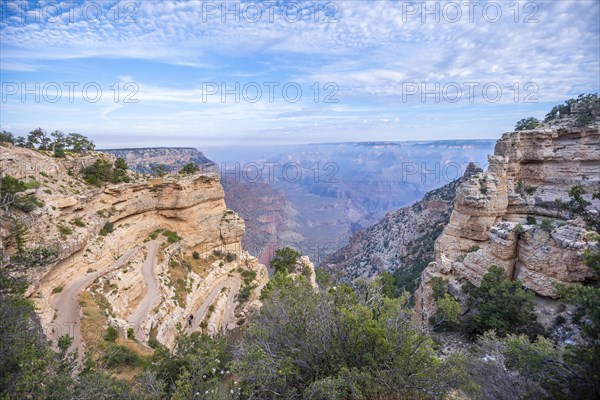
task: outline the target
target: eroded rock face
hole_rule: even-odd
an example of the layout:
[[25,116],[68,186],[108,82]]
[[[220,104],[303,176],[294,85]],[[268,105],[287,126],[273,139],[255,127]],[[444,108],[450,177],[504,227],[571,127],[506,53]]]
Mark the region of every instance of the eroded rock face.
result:
[[296,262],[291,272],[290,271],[290,276],[293,278],[297,276],[303,276],[307,277],[309,282],[313,288],[318,288],[316,281],[316,277],[315,268],[313,264],[308,256],[300,256]]
[[[114,156],[99,153],[56,159],[28,149],[7,146],[0,148],[0,172],[28,181],[36,181],[40,187],[31,190],[44,204],[28,214],[18,212],[14,215],[28,227],[27,248],[47,248],[56,252],[56,259],[48,265],[28,269],[27,274],[31,284],[28,294],[36,303],[44,327],[49,335],[53,335],[53,321],[60,312],[57,300],[60,291],[79,279],[103,272],[82,287],[97,299],[105,299],[109,307],[104,311],[112,324],[126,330],[132,326],[132,315],[141,303],[148,302],[148,311],[136,319],[136,336],[143,344],[152,336],[167,345],[172,345],[179,327],[185,327],[190,314],[207,309],[197,317],[206,322],[205,326],[195,328],[214,333],[237,327],[247,315],[250,305],[258,299],[261,287],[269,280],[266,268],[241,248],[241,239],[245,228],[243,219],[225,206],[223,189],[218,175],[213,173],[189,175],[171,174],[158,178],[132,173],[130,183],[110,184],[101,188],[89,186],[78,176],[79,170],[101,157],[114,162]],[[11,241],[3,240],[0,249],[8,257],[17,251]],[[242,304],[235,295],[247,285],[253,287]],[[2,226],[1,234],[5,240],[9,233],[8,226]],[[128,259],[113,267],[124,254]],[[76,314],[69,323],[78,323]],[[154,288],[149,282],[152,276],[155,283]],[[248,282],[248,273],[255,277]],[[97,328],[100,333],[106,326]]]
[[591,271],[584,263],[583,252],[593,245],[593,234],[582,219],[562,206],[570,201],[569,192],[574,185],[581,185],[586,191],[585,200],[591,202],[588,212],[599,213],[600,201],[591,196],[600,189],[600,132],[597,124],[586,128],[563,127],[556,129],[542,129],[507,133],[497,142],[494,155],[490,156],[488,170],[472,176],[458,188],[450,221],[435,244],[435,261],[423,272],[420,288],[415,292],[417,318],[424,322],[435,310],[429,283],[433,276],[441,276],[450,281],[451,286],[466,280],[477,285],[491,265],[503,267],[508,278],[521,280],[525,286],[542,296],[557,298],[556,283],[576,284],[592,277]]

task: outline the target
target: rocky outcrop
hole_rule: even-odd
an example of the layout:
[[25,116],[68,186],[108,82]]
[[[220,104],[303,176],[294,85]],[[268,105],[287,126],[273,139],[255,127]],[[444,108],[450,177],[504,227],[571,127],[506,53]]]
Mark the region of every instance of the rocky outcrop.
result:
[[[83,156],[69,156],[64,159],[53,158],[37,151],[9,146],[0,147],[0,171],[29,183],[41,206],[28,214],[15,210],[12,214],[27,227],[27,249],[50,249],[56,256],[51,263],[25,270],[31,283],[28,295],[35,301],[44,327],[50,336],[66,329],[52,323],[61,311],[57,305],[67,303],[69,299],[57,300],[63,288],[85,276],[95,277],[81,289],[107,300],[111,309],[106,311],[112,324],[126,330],[130,327],[136,330],[136,337],[146,340],[153,337],[168,345],[172,344],[179,328],[186,325],[188,316],[202,308],[215,310],[203,313],[199,318],[207,320],[207,325],[198,328],[213,333],[239,326],[237,315],[242,315],[248,304],[257,299],[261,288],[269,280],[266,268],[241,248],[241,238],[244,232],[244,221],[224,204],[224,193],[218,174],[202,173],[191,175],[168,174],[158,179],[131,173],[130,183],[110,184],[101,188],[89,186],[80,177],[79,170],[100,157],[114,162],[114,156],[96,152]],[[10,233],[6,223],[0,233],[5,263],[16,251],[15,244],[8,240]],[[149,311],[139,318],[140,326],[131,326],[131,316],[141,302],[147,302]],[[236,299],[237,291],[246,284],[253,287],[243,304]],[[57,320],[78,325],[77,315]],[[220,295],[215,297],[209,296],[219,285]],[[148,274],[156,281],[157,289],[150,285]],[[157,242],[156,248],[148,245]]]
[[300,256],[297,260],[291,271],[289,275],[294,279],[299,276],[303,276],[306,277],[313,288],[318,288],[316,281],[316,277],[315,268],[313,264],[308,256]]
[[600,201],[591,196],[600,190],[600,134],[598,124],[586,128],[566,127],[552,128],[506,133],[496,144],[494,155],[490,156],[488,169],[471,177],[458,188],[454,208],[448,224],[435,244],[435,260],[423,273],[420,287],[416,293],[416,309],[424,322],[435,310],[429,283],[433,276],[441,276],[450,281],[451,286],[457,286],[465,280],[477,285],[491,265],[503,267],[508,278],[521,280],[525,286],[541,296],[557,298],[556,283],[576,284],[592,277],[592,272],[584,263],[583,252],[594,245],[594,233],[577,212],[573,212],[571,189],[579,184],[585,191],[584,200],[588,202],[586,215],[597,220]]

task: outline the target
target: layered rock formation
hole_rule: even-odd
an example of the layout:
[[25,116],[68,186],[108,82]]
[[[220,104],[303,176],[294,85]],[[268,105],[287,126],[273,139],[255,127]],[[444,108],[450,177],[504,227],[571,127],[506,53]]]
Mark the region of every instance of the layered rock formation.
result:
[[[79,170],[100,157],[113,161],[115,156],[100,153],[56,159],[32,150],[8,146],[0,148],[0,169],[2,173],[31,183],[31,192],[43,202],[42,206],[28,214],[17,212],[14,216],[27,226],[27,249],[48,249],[57,254],[49,264],[26,270],[31,285],[28,294],[35,302],[48,336],[71,332],[74,326],[79,330],[79,312],[70,311],[81,289],[98,301],[98,306],[109,304],[103,311],[114,326],[122,327],[122,333],[131,327],[142,344],[151,337],[171,346],[180,327],[185,327],[190,315],[195,315],[198,327],[212,334],[239,326],[248,312],[247,306],[257,300],[262,286],[269,280],[267,270],[257,259],[242,251],[241,238],[244,232],[244,221],[225,206],[223,189],[218,174],[167,175],[161,179],[132,174],[130,183],[110,184],[102,188],[92,187],[81,180]],[[11,233],[6,223],[2,230],[4,261],[8,262],[17,249],[8,239]],[[235,295],[245,286],[252,286],[242,305]],[[96,331],[105,332],[105,325]],[[70,296],[60,295],[71,290]],[[248,273],[254,277],[248,282]],[[221,296],[212,296],[215,290]]]
[[593,231],[579,213],[573,211],[573,197],[569,192],[578,185],[584,190],[583,200],[590,203],[585,212],[587,219],[597,219],[600,201],[592,196],[600,190],[600,131],[597,123],[586,128],[558,127],[507,133],[497,142],[494,155],[490,156],[488,170],[473,176],[459,187],[450,221],[435,244],[435,262],[431,263],[423,273],[420,287],[416,292],[417,314],[425,321],[435,310],[429,283],[433,276],[441,276],[450,282],[451,292],[459,292],[461,282],[466,280],[477,285],[491,265],[503,267],[508,278],[521,280],[525,286],[541,296],[553,298],[557,297],[556,284],[576,284],[592,277],[592,271],[584,264],[583,251],[595,245]]

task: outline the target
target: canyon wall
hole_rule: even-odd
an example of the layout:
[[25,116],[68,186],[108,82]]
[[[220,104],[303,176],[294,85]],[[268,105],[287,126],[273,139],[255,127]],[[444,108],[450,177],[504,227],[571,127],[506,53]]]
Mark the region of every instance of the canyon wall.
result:
[[[449,281],[451,292],[459,294],[461,282],[468,281],[477,286],[490,266],[496,265],[504,269],[508,278],[521,280],[525,287],[546,298],[557,298],[556,284],[577,284],[592,278],[592,271],[585,265],[583,255],[585,250],[595,245],[594,232],[589,222],[599,218],[600,200],[596,197],[600,190],[600,135],[597,123],[586,128],[556,127],[506,133],[496,144],[494,154],[489,157],[489,169],[474,175],[459,186],[449,222],[435,244],[435,260],[423,272],[420,286],[415,293],[417,317],[426,324],[427,318],[435,312],[430,283],[432,277],[441,276]],[[574,212],[572,188],[585,191],[582,197],[588,204],[584,212]]]

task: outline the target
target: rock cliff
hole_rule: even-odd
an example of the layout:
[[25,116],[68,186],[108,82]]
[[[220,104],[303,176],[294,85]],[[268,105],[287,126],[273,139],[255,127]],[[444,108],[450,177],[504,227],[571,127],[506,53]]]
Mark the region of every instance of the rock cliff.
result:
[[557,298],[556,283],[577,284],[593,277],[584,262],[583,251],[595,245],[593,227],[598,221],[600,202],[597,197],[600,189],[600,133],[598,123],[585,128],[569,126],[553,127],[505,133],[495,146],[494,155],[489,156],[489,167],[487,171],[476,174],[459,186],[449,222],[435,244],[435,261],[423,271],[420,288],[415,293],[417,314],[423,322],[436,311],[429,283],[433,276],[441,276],[450,282],[451,291],[459,293],[461,284],[465,280],[477,285],[491,265],[503,267],[508,278],[521,280],[525,286],[541,297]]
[[[29,192],[38,198],[40,207],[28,213],[14,211],[12,217],[22,222],[27,230],[26,253],[41,248],[53,255],[38,266],[24,269],[31,283],[28,294],[36,303],[44,327],[50,337],[70,332],[76,336],[75,344],[83,350],[83,343],[106,331],[106,321],[94,328],[98,321],[90,317],[89,306],[97,307],[110,324],[121,329],[123,336],[130,327],[139,341],[145,344],[151,337],[170,346],[180,328],[201,329],[209,333],[232,329],[241,324],[258,297],[262,286],[269,280],[267,270],[257,259],[242,251],[240,242],[245,229],[243,220],[225,206],[223,189],[218,175],[209,173],[190,175],[169,174],[159,179],[131,172],[129,183],[110,184],[100,187],[91,186],[81,179],[79,171],[99,158],[114,162],[115,156],[96,152],[83,156],[70,155],[63,159],[49,157],[42,152],[7,145],[0,147],[0,170],[3,176],[11,176],[28,182]],[[8,214],[3,210],[2,243],[3,263],[11,263],[17,250],[11,238]],[[89,307],[79,310],[78,299]],[[237,293],[242,291],[246,292],[243,300]],[[192,325],[189,315],[195,316]]]

